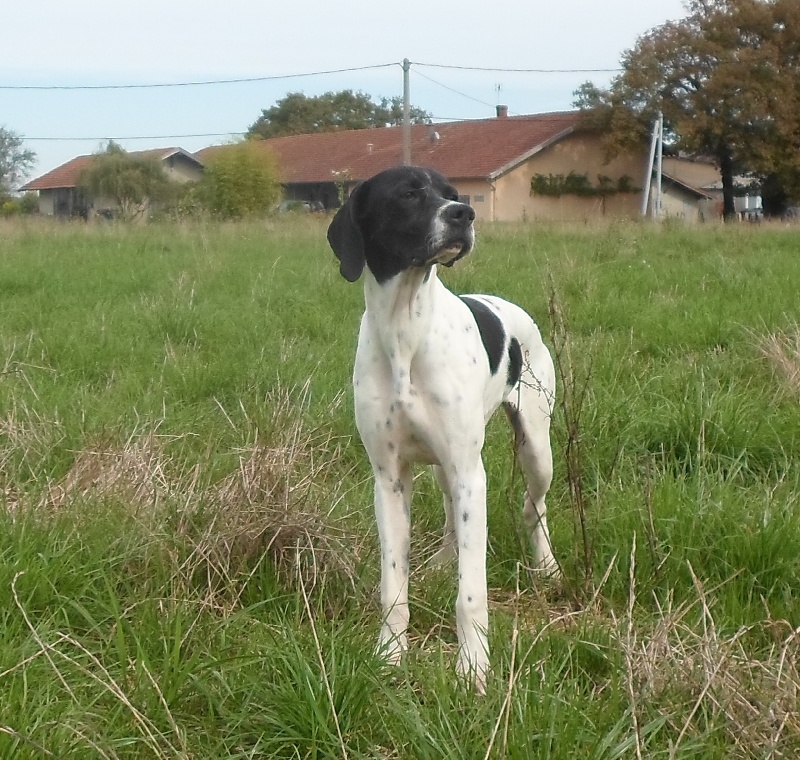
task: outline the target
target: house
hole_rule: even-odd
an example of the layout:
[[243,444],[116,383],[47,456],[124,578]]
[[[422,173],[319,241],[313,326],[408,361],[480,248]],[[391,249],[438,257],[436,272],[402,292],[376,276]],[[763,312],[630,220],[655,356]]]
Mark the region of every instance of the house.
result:
[[[454,183],[465,202],[472,204],[478,218],[487,221],[513,221],[527,219],[588,220],[599,216],[632,217],[641,216],[642,190],[646,180],[648,157],[647,146],[620,155],[606,163],[600,135],[581,127],[581,114],[577,111],[510,117],[505,106],[498,106],[496,118],[427,125],[411,125],[411,163],[437,169]],[[277,158],[287,199],[304,201],[327,208],[337,208],[344,193],[349,193],[357,183],[382,170],[402,163],[402,127],[388,127],[279,137],[262,140],[263,147]],[[675,197],[674,211],[684,216],[697,216],[698,202],[706,198],[704,191],[693,192],[694,184],[677,176],[677,183],[662,182],[662,209],[674,209],[667,201]],[[213,146],[197,152],[201,160],[207,161],[219,147]],[[541,192],[532,195],[532,181]]]
[[[96,156],[91,154],[77,157],[24,185],[21,191],[38,191],[40,214],[62,217],[86,216],[91,212],[100,213],[114,209],[115,203],[109,199],[98,198],[90,199],[85,198],[79,188],[81,175],[89,167]],[[130,152],[131,156],[158,159],[167,177],[176,182],[198,181],[202,175],[204,165],[195,155],[180,148],[174,147]]]
[[[711,161],[694,159],[678,156],[665,156],[663,160],[662,175],[662,215],[669,218],[679,218],[689,221],[708,220],[722,217],[722,201],[721,178],[719,171]],[[651,213],[655,193],[651,193],[650,209]]]

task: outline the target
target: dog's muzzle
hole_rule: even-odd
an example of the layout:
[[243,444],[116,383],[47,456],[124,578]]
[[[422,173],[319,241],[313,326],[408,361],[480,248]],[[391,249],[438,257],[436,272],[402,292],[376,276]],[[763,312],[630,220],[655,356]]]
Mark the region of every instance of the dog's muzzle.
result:
[[446,266],[451,266],[457,260],[463,257],[472,249],[472,244],[465,241],[453,244],[439,250],[430,260],[433,263],[440,263]]
[[474,233],[473,222],[475,218],[475,211],[467,204],[451,202],[440,210],[437,220],[437,234],[433,235],[430,241],[430,251],[431,255],[427,263],[440,263],[449,266],[468,253],[472,248],[474,241]]

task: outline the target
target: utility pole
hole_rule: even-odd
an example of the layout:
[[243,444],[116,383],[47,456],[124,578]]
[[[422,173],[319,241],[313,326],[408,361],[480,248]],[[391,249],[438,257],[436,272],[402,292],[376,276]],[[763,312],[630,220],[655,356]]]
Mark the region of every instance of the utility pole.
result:
[[651,141],[641,209],[642,216],[647,216],[654,169],[656,173],[656,185],[653,200],[653,218],[659,219],[661,214],[662,198],[662,174],[663,152],[663,114],[659,112],[658,117],[654,123]]
[[644,189],[642,201],[641,213],[643,217],[647,217],[650,196],[653,179],[653,174],[658,136],[658,122],[656,121],[653,127],[649,155],[647,164],[647,168],[644,180]]
[[411,160],[410,97],[410,79],[409,75],[410,69],[410,62],[406,57],[403,61],[403,114],[402,137],[403,146],[402,155],[403,165],[411,165]]
[[663,136],[664,128],[663,113],[659,112],[658,126],[659,132],[657,168],[657,193],[655,209],[655,218],[660,221],[662,214],[662,181],[663,151]]

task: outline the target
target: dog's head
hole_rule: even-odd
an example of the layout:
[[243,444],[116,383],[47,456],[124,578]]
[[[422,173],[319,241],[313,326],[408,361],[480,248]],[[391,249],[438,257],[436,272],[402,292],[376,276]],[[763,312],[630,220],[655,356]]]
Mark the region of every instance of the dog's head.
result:
[[328,240],[340,263],[340,272],[349,281],[356,282],[366,264],[378,282],[384,282],[396,275],[411,268],[426,268],[437,262],[449,266],[471,250],[474,240],[474,211],[469,205],[458,202],[458,193],[445,177],[434,170],[408,166],[386,170],[359,184],[336,214],[328,230]]

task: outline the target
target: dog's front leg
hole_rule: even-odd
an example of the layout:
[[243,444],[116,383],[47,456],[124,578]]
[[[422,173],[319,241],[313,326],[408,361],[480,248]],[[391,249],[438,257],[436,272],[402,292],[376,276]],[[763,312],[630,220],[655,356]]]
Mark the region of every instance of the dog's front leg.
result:
[[454,469],[452,473],[451,490],[456,534],[458,545],[458,594],[456,604],[456,617],[459,648],[457,672],[472,681],[479,693],[484,693],[489,664],[488,629],[488,602],[486,570],[487,529],[486,516],[486,478],[483,462],[479,459],[468,468]]
[[381,550],[381,597],[383,620],[378,643],[378,653],[395,665],[407,647],[407,630],[409,619],[408,593],[410,537],[410,504],[413,481],[410,467],[403,465],[397,467],[375,467],[375,510]]

